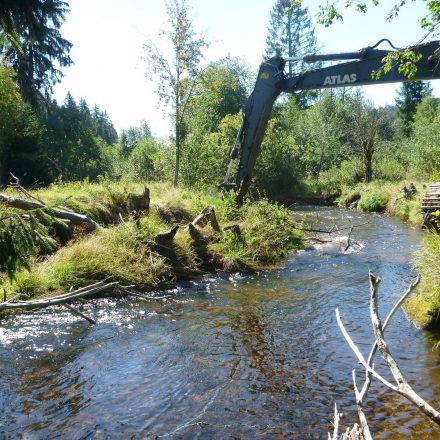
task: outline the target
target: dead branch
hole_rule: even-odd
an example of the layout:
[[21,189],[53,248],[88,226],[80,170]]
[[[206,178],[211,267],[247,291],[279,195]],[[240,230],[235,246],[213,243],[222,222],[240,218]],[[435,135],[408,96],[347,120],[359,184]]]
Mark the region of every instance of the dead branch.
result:
[[345,432],[343,432],[340,436],[339,431],[339,425],[341,414],[338,412],[336,403],[335,403],[333,419],[333,423],[334,427],[333,434],[328,433],[328,440],[366,440],[363,435],[357,423],[355,423],[351,429],[347,427]]
[[411,402],[434,422],[440,425],[440,413],[436,410],[427,402],[418,395],[412,388],[405,379],[390,351],[387,344],[384,339],[382,325],[378,315],[377,304],[377,292],[380,281],[380,278],[376,278],[370,271],[369,277],[372,290],[370,305],[370,311],[373,328],[377,344],[384,360],[389,368],[397,384],[397,392],[408,399]]
[[85,288],[78,289],[68,293],[48,298],[26,301],[17,301],[2,303],[0,303],[0,310],[15,309],[19,308],[26,309],[42,308],[57,305],[61,305],[77,299],[97,294],[115,287],[119,284],[118,282],[104,283],[100,282]]
[[85,319],[92,324],[96,324],[96,321],[93,319],[84,314],[75,308],[68,304],[63,304],[63,306],[69,310],[72,314],[82,317],[84,319]]
[[351,235],[353,231],[354,227],[355,226],[351,226],[349,233],[347,237],[347,243],[345,248],[344,251],[345,253],[348,250],[351,245]]
[[92,219],[85,215],[76,213],[71,211],[63,210],[56,208],[50,208],[45,204],[35,200],[23,199],[3,194],[0,194],[0,205],[1,203],[14,208],[28,211],[42,209],[50,209],[57,218],[70,221],[73,225],[86,225],[91,231],[102,228]]
[[337,232],[343,231],[348,229],[352,229],[369,224],[369,221],[364,223],[348,226],[343,228],[339,228],[335,225],[329,230],[325,230],[309,228],[303,228],[298,226],[294,226],[296,230],[297,229],[306,232],[312,232],[319,233],[332,234],[336,231]]
[[34,196],[23,187],[20,182],[20,179],[11,172],[10,174],[11,176],[10,186],[18,190],[18,191],[23,193],[26,197],[34,200],[40,203],[45,204],[42,201]]
[[[372,438],[368,425],[367,420],[362,408],[363,402],[371,384],[372,377],[376,378],[393,391],[405,397],[434,422],[440,425],[440,413],[435,409],[415,392],[405,379],[390,351],[383,335],[385,330],[391,319],[402,304],[418,284],[420,279],[419,277],[412,283],[390,311],[382,326],[378,313],[378,289],[381,279],[374,276],[370,271],[369,275],[370,287],[370,312],[373,329],[375,337],[375,342],[372,347],[367,361],[352,340],[342,323],[338,309],[336,309],[336,316],[338,324],[348,344],[357,357],[360,363],[364,366],[366,373],[366,380],[360,392],[356,382],[356,373],[353,369],[353,381],[356,398],[357,409],[362,432],[365,440],[371,440]],[[378,347],[397,384],[395,385],[389,382],[373,369],[373,360]]]
[[59,295],[48,298],[43,298],[34,300],[24,301],[17,299],[24,294],[19,293],[15,293],[15,296],[4,302],[0,303],[0,310],[17,309],[37,309],[60,305],[66,308],[73,314],[82,317],[92,324],[96,324],[96,321],[83,313],[71,305],[71,302],[83,302],[85,297],[94,296],[108,290],[113,289],[121,293],[145,300],[152,301],[158,301],[172,297],[171,295],[155,296],[150,296],[131,290],[131,286],[123,286],[116,282],[112,282],[106,283],[102,281],[74,290],[70,289],[70,291]]

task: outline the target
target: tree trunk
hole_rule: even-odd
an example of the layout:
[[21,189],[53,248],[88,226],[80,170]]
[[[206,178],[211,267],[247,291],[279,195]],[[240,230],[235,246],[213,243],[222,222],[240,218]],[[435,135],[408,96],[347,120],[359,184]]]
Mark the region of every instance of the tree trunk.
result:
[[[290,8],[288,15],[288,22],[287,26],[288,26],[287,30],[288,34],[288,56],[291,57],[293,56],[292,43],[292,31],[291,29],[292,11]],[[289,76],[292,76],[292,61],[289,61]]]
[[173,182],[173,186],[176,187],[178,186],[179,169],[180,163],[180,129],[178,120],[176,117],[175,136],[175,145],[176,149],[175,166],[174,177]]
[[374,150],[374,140],[363,141],[363,150],[364,174],[364,178],[366,183],[367,183],[371,182],[373,174],[372,163],[373,156]]

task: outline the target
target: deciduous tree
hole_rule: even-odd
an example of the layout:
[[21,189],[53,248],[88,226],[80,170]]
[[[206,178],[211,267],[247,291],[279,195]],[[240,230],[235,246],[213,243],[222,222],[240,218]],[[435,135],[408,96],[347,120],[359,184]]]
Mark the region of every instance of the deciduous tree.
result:
[[167,4],[168,26],[161,34],[171,46],[172,56],[168,56],[161,52],[154,43],[148,43],[144,45],[148,64],[148,73],[156,77],[158,81],[157,91],[161,100],[167,105],[171,105],[171,115],[174,123],[175,157],[175,168],[173,182],[176,187],[178,183],[180,164],[181,149],[183,137],[183,126],[187,112],[189,102],[193,95],[196,82],[200,72],[200,62],[203,56],[202,51],[207,45],[206,40],[195,31],[193,22],[190,16],[190,10],[187,0],[169,0]]

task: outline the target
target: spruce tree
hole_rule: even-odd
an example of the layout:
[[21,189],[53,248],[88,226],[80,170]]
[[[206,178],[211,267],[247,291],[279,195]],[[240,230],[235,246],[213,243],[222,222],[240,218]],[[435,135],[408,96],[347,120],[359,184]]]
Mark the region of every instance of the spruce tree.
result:
[[5,0],[0,2],[0,34],[4,43],[0,42],[0,47],[2,58],[6,58],[13,66],[17,74],[16,79],[24,99],[36,109],[40,107],[43,101],[51,95],[53,85],[60,81],[62,73],[58,68],[71,65],[72,61],[69,55],[72,44],[62,37],[59,30],[65,19],[65,14],[69,11],[67,2],[60,0]]
[[432,94],[432,89],[429,82],[419,81],[412,82],[408,82],[402,83],[395,101],[398,111],[398,117],[403,123],[403,134],[408,138],[412,132],[412,124],[414,121],[414,117],[416,113],[417,107],[424,97]]
[[[266,43],[267,47],[264,56],[265,60],[266,59],[276,55],[281,55],[291,57],[312,53],[316,51],[316,40],[312,23],[308,13],[308,8],[301,5],[290,0],[276,0],[271,12]],[[290,75],[295,75],[305,70],[304,63],[300,62],[289,62],[288,70]]]

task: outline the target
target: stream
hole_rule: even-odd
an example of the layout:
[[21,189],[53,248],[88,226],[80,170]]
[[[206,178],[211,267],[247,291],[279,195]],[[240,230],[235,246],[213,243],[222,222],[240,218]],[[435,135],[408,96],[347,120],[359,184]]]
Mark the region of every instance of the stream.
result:
[[[354,229],[351,235],[352,245],[344,252],[346,239],[320,244],[290,256],[281,267],[251,275],[214,275],[181,284],[171,291],[173,299],[153,303],[132,299],[97,299],[81,306],[83,311],[99,322],[93,326],[59,308],[19,315],[0,322],[0,439],[297,439],[326,439],[330,430],[334,403],[344,415],[340,423],[346,427],[358,419],[350,371],[359,369],[358,383],[362,384],[363,374],[336,323],[334,308],[338,307],[345,325],[362,352],[367,356],[373,340],[369,311],[368,269],[381,277],[379,312],[383,319],[414,277],[411,264],[424,232],[408,228],[392,218],[322,207],[298,209],[293,215],[307,214],[308,224],[324,229],[368,223]],[[405,376],[418,392],[436,408],[440,407],[440,349],[433,349],[438,339],[432,333],[416,330],[400,309],[387,330],[386,339]],[[375,439],[440,439],[440,430],[403,399],[374,380],[364,407]],[[378,356],[375,367],[389,379],[390,375]]]

